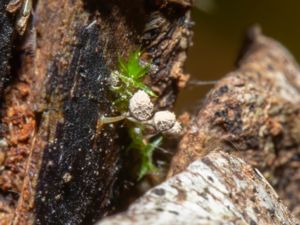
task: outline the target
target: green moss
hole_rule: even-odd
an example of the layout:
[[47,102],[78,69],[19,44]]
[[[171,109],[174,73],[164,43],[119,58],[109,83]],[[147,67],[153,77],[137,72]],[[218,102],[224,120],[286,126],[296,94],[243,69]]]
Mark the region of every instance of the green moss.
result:
[[138,151],[140,155],[140,159],[141,163],[139,168],[138,179],[144,178],[143,177],[143,176],[151,172],[155,172],[157,168],[155,166],[153,163],[153,153],[156,148],[162,143],[162,137],[160,136],[154,137],[151,141],[145,138],[143,134],[144,128],[141,126],[137,127],[133,127],[129,128],[129,132],[131,140],[131,142],[127,149],[131,151]]
[[148,86],[143,83],[144,76],[149,72],[149,64],[141,65],[140,58],[141,52],[138,50],[133,52],[129,56],[127,61],[121,57],[119,58],[118,67],[118,71],[112,72],[112,79],[116,83],[112,87],[113,92],[117,95],[117,99],[114,103],[119,112],[123,112],[128,110],[128,103],[130,98],[137,90],[141,90],[145,91],[148,95],[152,97],[156,97],[155,93]]
[[[118,63],[118,70],[113,72],[111,75],[113,85],[112,86],[112,90],[116,95],[117,100],[113,103],[117,111],[122,114],[128,111],[129,100],[134,93],[138,90],[142,90],[146,92],[150,97],[156,97],[155,93],[147,86],[143,82],[144,77],[149,71],[150,65],[147,63],[141,66],[140,59],[141,53],[138,49],[130,54],[127,61],[123,58],[120,57]],[[135,123],[131,122],[127,123],[129,135],[131,139],[131,142],[127,149],[128,150],[137,152],[139,154],[140,162],[139,171],[137,176],[139,180],[145,175],[150,172],[154,172],[156,168],[153,163],[152,157],[155,149],[160,145],[162,141],[162,137],[158,136],[151,140],[145,137],[144,132],[144,128],[142,124],[137,122]]]

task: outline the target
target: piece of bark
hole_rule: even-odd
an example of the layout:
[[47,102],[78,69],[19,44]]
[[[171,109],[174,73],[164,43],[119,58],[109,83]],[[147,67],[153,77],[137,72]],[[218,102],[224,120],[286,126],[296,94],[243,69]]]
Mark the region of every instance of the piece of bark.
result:
[[289,212],[286,206],[281,203],[276,193],[259,171],[246,164],[239,158],[220,152],[216,153],[212,152],[201,159],[190,164],[185,170],[149,191],[143,196],[131,205],[127,211],[100,221],[97,225],[112,225],[116,224],[120,225],[139,224],[147,225],[154,224],[165,225],[170,224],[174,225],[195,224],[215,225],[218,224],[247,224],[251,225],[258,224],[262,225],[277,224],[297,224],[296,220]]
[[250,30],[236,70],[232,72],[218,82],[205,99],[196,117],[190,124],[180,144],[178,152],[171,163],[170,176],[182,171],[192,162],[204,156],[214,150],[221,150],[235,154],[262,172],[284,201],[291,211],[300,218],[300,137],[300,73],[298,65],[286,49],[277,42],[262,35],[258,28]]
[[[14,65],[12,65],[13,61],[12,59],[14,50],[15,38],[15,33],[14,29],[15,17],[8,12],[7,13],[6,7],[10,0],[1,0],[0,3],[0,103],[1,108],[4,104],[2,99],[6,85],[12,80],[13,74],[17,72],[11,67],[18,64],[14,60]],[[8,192],[7,191],[6,187],[11,185],[15,181],[11,180],[6,180],[1,177],[0,180],[0,220],[0,224],[10,224],[13,216],[14,211],[13,210],[16,206],[17,193],[12,190]],[[4,124],[0,122],[0,175],[5,169],[4,162],[6,158],[5,150],[7,146],[7,142],[4,137],[6,131],[8,127]],[[11,161],[13,161],[17,158],[13,157],[12,156]],[[3,116],[1,113],[0,120]],[[12,168],[13,171],[16,167],[16,166]]]
[[[102,216],[114,210],[114,202],[122,185],[122,180],[118,180],[123,165],[122,160],[126,135],[122,135],[123,130],[113,125],[103,127],[98,123],[102,115],[111,115],[111,104],[114,100],[108,80],[111,71],[117,68],[118,56],[126,56],[132,51],[140,48],[144,52],[143,59],[153,59],[153,69],[146,81],[154,87],[160,98],[157,103],[158,107],[170,107],[175,100],[178,89],[183,76],[182,70],[190,35],[189,8],[171,4],[163,8],[153,1],[134,0],[91,1],[61,1],[48,0],[36,2],[33,22],[29,27],[24,45],[20,46],[20,66],[14,69],[18,72],[16,81],[7,88],[2,109],[2,125],[8,128],[4,130],[4,140],[8,145],[1,150],[0,199],[0,220],[4,224],[44,224],[91,224]],[[186,45],[181,45],[184,38]],[[154,23],[158,20],[165,23]]]
[[6,11],[6,7],[8,3],[10,0],[1,0],[0,3],[0,97],[2,96],[4,89],[5,84],[11,79],[11,59],[13,50],[13,46],[14,38],[13,39],[14,31],[14,17],[11,15]]
[[[190,10],[182,5],[174,4],[170,3],[165,6],[161,3],[159,4],[154,1],[147,1],[152,3],[147,6],[152,9],[149,13],[143,32],[142,41],[142,49],[145,49],[146,55],[150,56],[153,68],[150,72],[150,82],[152,89],[156,91],[159,97],[157,101],[157,107],[163,109],[173,107],[179,90],[185,86],[190,75],[183,73],[183,67],[187,56],[186,51],[191,43],[192,32],[191,30],[192,24],[190,16]],[[157,10],[158,7],[161,10]]]

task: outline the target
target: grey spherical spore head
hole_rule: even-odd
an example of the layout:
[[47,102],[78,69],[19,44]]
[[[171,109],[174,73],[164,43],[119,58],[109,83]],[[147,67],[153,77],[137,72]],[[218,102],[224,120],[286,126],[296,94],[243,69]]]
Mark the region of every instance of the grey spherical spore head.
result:
[[171,129],[174,125],[176,121],[176,117],[175,114],[169,111],[160,111],[156,112],[153,118],[154,125],[157,131],[162,132]]
[[165,131],[164,134],[171,136],[172,136],[176,137],[180,135],[182,131],[182,127],[180,123],[176,121],[172,128],[169,128],[171,129]]
[[152,117],[154,107],[148,94],[145,92],[141,90],[139,90],[132,96],[129,102],[129,110],[131,115],[136,119],[140,121],[145,121],[151,118],[151,115]]

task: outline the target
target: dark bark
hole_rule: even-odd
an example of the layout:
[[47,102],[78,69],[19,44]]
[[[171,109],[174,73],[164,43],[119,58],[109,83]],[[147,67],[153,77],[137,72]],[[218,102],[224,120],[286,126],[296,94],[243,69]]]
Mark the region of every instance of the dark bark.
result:
[[14,17],[7,12],[6,9],[6,5],[8,4],[9,0],[2,0],[0,3],[0,97],[2,96],[5,84],[11,79],[11,59],[13,50],[13,46],[14,38],[13,40],[14,30]]
[[[49,78],[46,88],[48,88],[46,96],[54,99],[59,96],[63,96],[63,101],[59,110],[63,118],[56,124],[54,136],[49,138],[43,152],[43,157],[37,187],[35,201],[36,224],[91,224],[93,219],[101,215],[98,211],[107,212],[110,206],[109,201],[113,196],[107,196],[109,192],[113,192],[114,185],[120,166],[118,136],[114,128],[99,128],[96,123],[100,115],[111,113],[109,108],[110,100],[107,89],[108,85],[109,70],[105,64],[102,50],[95,51],[99,45],[99,29],[96,24],[82,28],[78,37],[78,43],[72,54],[72,59],[69,67],[66,72],[60,74],[55,63],[51,66],[51,70],[48,74]],[[47,117],[51,117],[51,109],[49,109]]]

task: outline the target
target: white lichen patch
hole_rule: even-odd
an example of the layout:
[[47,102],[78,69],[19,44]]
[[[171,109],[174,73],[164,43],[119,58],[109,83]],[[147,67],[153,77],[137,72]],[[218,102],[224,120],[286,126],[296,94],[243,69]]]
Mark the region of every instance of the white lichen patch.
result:
[[0,139],[0,148],[4,148],[8,146],[7,140],[5,138],[1,138],[3,139]]
[[72,179],[72,175],[68,172],[67,172],[62,176],[64,177],[62,177],[65,183],[67,183],[71,181]]
[[[188,167],[188,171],[191,171],[191,173],[194,171],[199,171],[199,175],[200,175],[200,173],[204,180],[203,181],[207,183],[210,183],[219,190],[224,193],[228,194],[228,191],[226,187],[222,178],[218,177],[216,173],[213,172],[211,168],[201,161],[196,161],[193,163]],[[201,170],[201,174],[200,172]]]
[[109,78],[109,82],[112,87],[112,88],[116,88],[119,84],[120,81],[118,77],[120,76],[120,73],[116,70],[114,71],[112,71],[110,76]]

